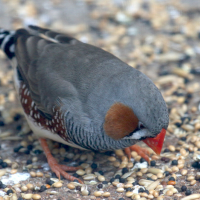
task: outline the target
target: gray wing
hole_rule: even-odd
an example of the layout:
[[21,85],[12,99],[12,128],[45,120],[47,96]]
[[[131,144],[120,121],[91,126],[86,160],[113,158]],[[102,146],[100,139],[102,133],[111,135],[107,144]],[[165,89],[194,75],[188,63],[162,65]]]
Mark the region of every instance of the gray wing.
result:
[[[74,117],[83,114],[86,118],[90,111],[88,110],[96,110],[90,106],[92,106],[97,108],[101,97],[106,94],[101,94],[95,91],[101,83],[106,84],[111,80],[103,81],[111,76],[115,75],[114,69],[118,73],[126,71],[125,68],[119,67],[117,66],[124,65],[124,63],[111,54],[91,45],[82,43],[75,39],[49,30],[33,26],[31,26],[32,31],[30,33],[24,29],[18,30],[16,34],[16,49],[15,51],[18,63],[18,68],[23,79],[29,87],[31,95],[39,110],[48,115],[52,115],[52,108],[59,104],[64,105],[68,111],[73,112]],[[92,97],[93,101],[93,105],[91,101],[89,106],[88,103],[90,96],[95,93]],[[113,70],[109,67],[113,66]]]

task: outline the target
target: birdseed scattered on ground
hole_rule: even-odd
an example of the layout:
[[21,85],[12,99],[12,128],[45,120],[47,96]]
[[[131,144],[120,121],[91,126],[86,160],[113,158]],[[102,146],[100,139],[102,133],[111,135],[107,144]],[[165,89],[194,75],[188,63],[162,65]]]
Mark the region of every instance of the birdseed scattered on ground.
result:
[[152,159],[149,166],[135,151],[131,153],[132,157],[130,162],[122,150],[104,153],[78,150],[52,141],[47,141],[53,154],[60,163],[70,166],[82,166],[82,169],[70,174],[84,181],[84,185],[77,182],[70,182],[64,179],[59,180],[50,170],[40,144],[31,131],[25,120],[14,90],[12,77],[13,72],[9,62],[1,52],[0,55],[0,174],[0,199],[67,199],[110,199],[126,200],[131,199],[155,199],[159,200],[178,199],[188,200],[200,198],[200,83],[199,79],[200,73],[200,28],[199,24],[200,18],[200,5],[198,0],[154,1],[137,0],[123,1],[94,1],[90,0],[78,1],[48,0],[40,1],[7,1],[0,2],[1,19],[0,24],[1,28],[15,29],[31,23],[43,26],[70,34],[83,42],[89,43],[100,47],[112,53],[133,67],[139,69],[153,80],[162,93],[168,106],[170,121],[162,153],[159,157],[152,152]]

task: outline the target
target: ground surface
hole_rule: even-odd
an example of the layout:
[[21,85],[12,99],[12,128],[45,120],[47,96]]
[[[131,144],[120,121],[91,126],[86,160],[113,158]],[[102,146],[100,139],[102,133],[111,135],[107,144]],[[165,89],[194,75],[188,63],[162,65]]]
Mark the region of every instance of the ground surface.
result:
[[[94,1],[90,0],[80,1],[67,0],[37,1],[4,0],[0,2],[0,28],[15,29],[31,24],[35,24],[73,35],[81,41],[96,45],[112,53],[124,61],[148,75],[156,84],[162,92],[169,108],[170,118],[170,123],[163,150],[166,150],[156,162],[156,168],[171,172],[169,176],[158,179],[162,187],[160,193],[160,199],[182,199],[186,194],[180,190],[181,186],[186,185],[191,190],[192,194],[200,194],[199,180],[194,185],[188,179],[188,174],[197,179],[199,170],[193,167],[194,159],[198,161],[200,134],[200,120],[199,113],[200,91],[199,78],[200,70],[200,4],[196,1],[163,1],[159,0],[155,1],[136,0],[122,1],[124,0]],[[107,199],[130,199],[125,192],[120,193],[116,191],[116,187],[111,184],[106,184],[101,190],[97,187],[101,182],[96,179],[86,182],[87,188],[90,192],[89,196],[83,196],[81,191],[67,189],[68,180],[64,180],[61,188],[52,187],[43,192],[36,190],[21,191],[21,186],[31,183],[39,188],[44,185],[47,177],[51,177],[51,172],[48,167],[44,154],[40,152],[41,148],[39,144],[28,127],[25,120],[21,115],[22,112],[13,86],[12,76],[13,72],[8,61],[2,53],[0,57],[0,76],[1,80],[0,91],[0,105],[1,115],[0,124],[1,128],[0,137],[0,156],[8,165],[7,172],[1,179],[10,189],[14,181],[21,183],[15,187],[18,198],[23,193],[39,194],[44,199],[102,199],[107,197],[95,197],[94,191],[107,191],[111,194]],[[122,159],[114,153],[109,154],[85,152],[59,145],[55,143],[49,143],[55,155],[62,163],[70,165],[77,165],[83,163],[97,163],[97,168],[93,169],[91,173],[103,171],[105,179],[109,182],[119,170],[118,163],[122,163]],[[174,187],[178,190],[171,196],[165,194],[169,177],[174,176],[178,177]],[[29,171],[43,172],[44,177],[29,178]],[[145,179],[153,174],[145,173],[140,177],[135,172],[131,175],[136,180]],[[178,164],[178,172],[170,163],[174,159],[184,163],[182,167]],[[20,146],[24,147],[17,153],[13,153],[13,148]],[[109,162],[110,155],[115,156],[118,162]],[[7,198],[4,191],[0,189],[0,196]],[[27,145],[33,145],[33,150],[27,151]],[[19,174],[18,178],[11,176],[9,172]],[[181,174],[184,168],[189,172],[185,175]],[[32,164],[27,165],[27,160],[33,160]],[[17,169],[17,173],[10,168]],[[174,145],[174,150],[169,145]],[[5,180],[11,177],[11,181]],[[136,164],[133,158],[132,163]]]

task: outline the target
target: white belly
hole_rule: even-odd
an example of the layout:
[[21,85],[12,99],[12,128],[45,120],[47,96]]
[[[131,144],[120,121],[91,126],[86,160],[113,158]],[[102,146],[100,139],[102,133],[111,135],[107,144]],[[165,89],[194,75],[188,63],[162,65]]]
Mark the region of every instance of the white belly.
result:
[[[52,132],[43,128],[43,127],[38,125],[38,124],[34,122],[33,118],[32,118],[29,116],[24,112],[24,114],[30,127],[34,133],[35,134],[40,138],[46,138],[62,143],[76,148],[83,149],[85,149],[71,142],[68,142],[61,137],[59,135]],[[14,81],[16,90],[19,97],[20,82],[17,77],[17,71],[15,66],[14,68]]]

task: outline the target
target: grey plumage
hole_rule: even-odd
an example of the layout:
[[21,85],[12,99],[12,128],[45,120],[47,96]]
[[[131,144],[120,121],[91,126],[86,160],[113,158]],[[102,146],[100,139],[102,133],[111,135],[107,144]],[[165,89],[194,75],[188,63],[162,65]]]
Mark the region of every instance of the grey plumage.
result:
[[149,132],[146,136],[155,137],[163,128],[167,129],[169,119],[166,105],[160,92],[149,78],[137,70],[129,66],[113,55],[101,49],[88,44],[85,44],[73,38],[41,28],[31,26],[29,32],[23,29],[18,30],[15,35],[15,53],[18,63],[18,69],[24,81],[28,86],[33,100],[41,112],[49,118],[53,113],[52,107],[61,107],[65,115],[67,131],[68,135],[73,142],[85,148],[97,150],[109,150],[123,148],[135,144],[138,140],[128,139],[115,140],[106,135],[103,127],[105,116],[110,107],[116,102],[120,102],[130,107]]

